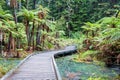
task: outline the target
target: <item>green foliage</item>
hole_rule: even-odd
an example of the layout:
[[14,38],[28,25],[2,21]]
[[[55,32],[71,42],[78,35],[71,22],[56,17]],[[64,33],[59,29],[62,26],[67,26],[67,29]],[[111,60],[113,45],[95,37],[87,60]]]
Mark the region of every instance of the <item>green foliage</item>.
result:
[[[120,6],[119,7],[120,1],[118,0],[68,0],[17,0],[19,5],[22,1],[22,4],[21,9],[15,8],[10,7],[7,2],[5,4],[5,0],[1,0],[0,5],[0,31],[1,29],[4,35],[4,39],[3,39],[5,43],[4,48],[5,46],[5,52],[7,49],[8,53],[13,47],[15,47],[14,52],[16,52],[16,50],[20,53],[20,55],[24,56],[28,55],[23,51],[25,50],[29,50],[30,47],[34,48],[33,50],[39,48],[39,50],[52,49],[58,49],[62,46],[77,44],[79,50],[77,51],[80,53],[80,57],[83,58],[88,57],[86,56],[95,57],[93,56],[105,58],[111,57],[111,53],[112,54],[117,57],[118,53],[116,53],[120,50],[119,45],[120,47],[120,14],[119,10]],[[2,67],[0,67],[0,73],[1,71],[3,75],[4,74],[9,70]],[[94,80],[105,80],[102,78],[94,78]],[[66,36],[71,37],[70,39],[66,39]],[[91,77],[89,80],[93,80]],[[19,48],[23,50],[16,49],[18,48]],[[8,48],[10,48],[10,49],[8,52]],[[34,1],[36,1],[35,3],[34,5]],[[28,1],[28,5],[27,2],[25,1]]]
[[108,17],[111,16],[115,15],[116,11],[119,10],[120,6],[119,7],[120,2],[117,0],[116,1],[110,0],[112,1],[104,0],[105,1],[101,0],[73,0],[75,1],[71,0],[66,0],[68,1],[60,0],[55,0],[57,1],[51,0],[41,0],[43,1],[38,1],[39,4],[43,4],[41,5],[46,7],[47,5],[50,10],[50,14],[52,17],[53,18],[56,20],[58,20],[62,17],[64,18],[65,22],[62,27],[63,29],[65,26],[66,22],[68,22],[71,28],[72,27],[71,31],[72,30],[73,31],[77,31],[81,30],[81,27],[79,27],[85,23],[83,22],[95,22],[100,19],[106,16]]
[[120,26],[119,28],[120,22],[119,23],[120,19],[118,18],[112,17],[108,17],[110,18],[104,18],[99,21],[98,21],[101,25],[100,29],[102,29],[98,32],[101,33],[99,35],[101,36],[97,36],[97,38],[101,38],[101,43],[106,44],[107,43],[108,44],[112,43],[110,44],[117,42],[120,38],[119,33],[120,35]]
[[82,58],[88,56],[92,56],[92,58],[96,57],[96,59],[103,61],[105,61],[106,64],[110,64],[108,60],[108,58],[111,59],[112,64],[113,63],[116,63],[116,59],[115,61],[112,61],[112,59],[113,55],[114,57],[119,55],[118,54],[120,48],[117,46],[120,46],[120,25],[119,27],[120,23],[120,18],[118,17],[105,17],[94,23],[87,22],[84,26],[82,26],[84,32],[87,37],[84,40],[82,44],[83,44],[83,48],[81,48],[79,54],[80,52],[80,57]]
[[11,20],[13,20],[13,16],[11,15],[9,10],[4,10],[1,6],[0,4],[0,19]]
[[22,16],[26,19],[30,21],[32,21],[34,19],[34,15],[33,11],[28,10],[25,8],[21,9],[22,10],[18,13],[18,17],[21,16]]
[[49,50],[54,48],[54,45],[53,44],[46,40],[45,43],[45,49],[49,49]]
[[108,80],[110,79],[102,77],[94,78],[90,77],[90,78],[86,80]]
[[24,38],[25,40],[26,36],[25,31],[25,26],[21,23],[17,23],[18,31],[15,33],[17,33],[17,37]]
[[9,71],[15,66],[16,66],[16,64],[21,60],[16,59],[8,58],[10,59],[6,60],[2,58],[0,58],[0,77],[1,77],[7,73]]
[[3,6],[1,7],[6,8],[5,4],[5,0],[1,0],[0,2],[0,6]]
[[94,56],[99,53],[98,51],[88,50],[83,53],[80,53],[81,55],[80,54],[81,58],[84,58],[91,55],[92,56]]

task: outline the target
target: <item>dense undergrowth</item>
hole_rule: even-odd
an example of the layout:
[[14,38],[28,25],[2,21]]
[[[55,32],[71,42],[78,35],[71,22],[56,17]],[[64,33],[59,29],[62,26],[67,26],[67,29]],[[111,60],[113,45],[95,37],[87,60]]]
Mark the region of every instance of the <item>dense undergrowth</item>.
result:
[[85,37],[83,42],[82,43],[82,47],[83,48],[79,49],[80,55],[81,53],[80,57],[86,57],[87,55],[89,61],[90,60],[92,59],[90,58],[95,58],[95,59],[104,61],[105,63],[109,65],[120,64],[120,60],[119,57],[120,59],[119,48],[120,43],[119,45],[120,36],[119,38],[120,32],[120,21],[119,23],[120,19],[119,16],[117,17],[107,17],[103,18],[95,23],[92,23],[88,22],[84,24],[86,25],[82,27],[84,30],[83,34],[84,33],[86,37]]

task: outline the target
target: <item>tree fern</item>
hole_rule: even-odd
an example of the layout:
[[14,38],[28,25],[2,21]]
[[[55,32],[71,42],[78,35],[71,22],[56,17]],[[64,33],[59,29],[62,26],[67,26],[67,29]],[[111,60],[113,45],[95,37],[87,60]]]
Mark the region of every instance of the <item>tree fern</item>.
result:
[[88,50],[83,53],[81,53],[81,58],[84,58],[91,55],[94,56],[99,53],[99,51],[89,50]]
[[6,20],[13,20],[13,16],[11,15],[9,10],[4,11],[0,5],[0,18]]
[[34,12],[30,10],[28,10],[25,8],[21,9],[21,10],[17,15],[18,17],[22,16],[23,17],[27,20],[32,21],[35,17]]
[[111,41],[115,41],[120,40],[120,29],[117,28],[111,31],[111,35],[110,39]]

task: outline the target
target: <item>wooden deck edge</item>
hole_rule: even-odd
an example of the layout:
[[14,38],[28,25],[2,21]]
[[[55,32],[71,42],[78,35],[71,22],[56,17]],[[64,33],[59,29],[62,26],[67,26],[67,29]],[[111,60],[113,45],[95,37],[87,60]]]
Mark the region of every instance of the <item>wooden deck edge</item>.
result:
[[52,59],[53,64],[55,71],[55,75],[56,73],[57,80],[62,80],[60,73],[55,60],[54,56],[53,54]]
[[75,45],[74,48],[75,49],[69,49],[67,50],[66,48],[64,49],[65,51],[55,53],[52,57],[54,67],[57,78],[57,80],[62,80],[62,78],[59,71],[58,67],[56,63],[55,58],[58,58],[58,55],[60,57],[64,55],[64,54],[67,55],[77,52],[77,49]]
[[75,47],[72,49],[64,49],[64,51],[60,52],[54,54],[54,57],[57,58],[69,55],[73,55],[72,54],[77,52],[77,48]]
[[35,54],[33,53],[31,54],[24,59],[16,66],[11,70],[3,76],[0,80],[4,80],[14,73],[24,62],[32,56]]

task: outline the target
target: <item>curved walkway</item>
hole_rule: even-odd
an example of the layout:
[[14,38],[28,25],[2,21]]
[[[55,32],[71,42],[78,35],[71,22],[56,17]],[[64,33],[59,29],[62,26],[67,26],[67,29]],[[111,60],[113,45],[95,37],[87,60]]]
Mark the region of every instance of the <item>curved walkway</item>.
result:
[[7,73],[1,80],[61,80],[61,78],[55,62],[54,57],[55,55],[55,57],[65,55],[72,53],[76,51],[76,47],[74,46],[69,46],[67,47],[63,50],[53,51],[40,53],[31,55],[23,60],[19,65],[20,66],[15,67],[17,68]]

